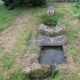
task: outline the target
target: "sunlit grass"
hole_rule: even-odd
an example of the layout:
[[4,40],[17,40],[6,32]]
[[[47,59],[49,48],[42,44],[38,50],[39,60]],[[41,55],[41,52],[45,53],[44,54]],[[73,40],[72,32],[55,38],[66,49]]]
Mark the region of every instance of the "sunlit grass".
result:
[[21,11],[22,10],[18,9],[10,10],[10,11],[6,9],[6,7],[2,4],[4,3],[0,2],[0,31],[1,31],[9,27],[12,22],[18,15]]

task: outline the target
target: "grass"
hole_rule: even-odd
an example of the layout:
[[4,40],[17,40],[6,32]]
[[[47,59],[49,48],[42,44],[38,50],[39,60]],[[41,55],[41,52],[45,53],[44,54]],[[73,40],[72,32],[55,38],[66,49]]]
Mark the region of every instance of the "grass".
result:
[[2,53],[4,49],[4,48],[1,44],[0,46],[0,53]]
[[7,53],[5,53],[0,60],[2,62],[2,66],[0,67],[3,67],[5,69],[10,69],[11,67],[14,63],[14,58],[7,55]]
[[4,79],[3,78],[3,77],[0,73],[0,80]]
[[[12,11],[8,11],[2,4],[4,3],[0,3],[0,16],[1,14],[0,21],[0,31],[4,30],[4,29],[8,28],[13,21],[19,14],[22,10],[24,12],[20,14],[23,15],[23,16],[28,13],[32,16],[32,19],[29,19],[28,22],[24,21],[25,27],[24,25],[24,30],[17,36],[15,37],[15,41],[16,40],[14,45],[12,49],[13,51],[13,53],[3,53],[5,49],[2,44],[1,46],[0,44],[0,54],[2,54],[2,56],[0,58],[0,63],[1,61],[0,68],[0,80],[30,80],[28,76],[21,72],[21,67],[20,69],[21,64],[17,62],[17,59],[21,60],[21,58],[23,59],[24,57],[22,53],[26,53],[26,49],[29,47],[30,43],[31,34],[34,27],[36,29],[37,27],[33,24],[40,23],[37,26],[41,23],[38,22],[38,19],[43,11],[43,13],[46,13],[47,8],[46,7],[44,8],[35,8],[34,10],[34,8],[26,10],[24,10],[16,9]],[[57,74],[55,77],[53,76],[48,77],[48,80],[74,80],[72,79],[77,80],[79,80],[80,78],[79,72],[80,72],[79,68],[80,66],[80,58],[79,60],[80,52],[80,36],[79,34],[80,30],[80,26],[79,22],[80,20],[79,20],[75,17],[75,13],[73,12],[77,12],[76,8],[72,7],[69,5],[53,5],[55,10],[61,14],[61,16],[58,23],[60,24],[64,24],[66,28],[67,31],[66,32],[68,41],[66,47],[67,45],[68,50],[65,55],[68,57],[73,57],[73,59],[77,68],[75,71],[75,69],[72,65],[72,69],[68,69],[70,70],[68,71],[69,70],[63,71],[67,73],[63,75],[62,73]],[[34,53],[38,52],[36,48],[34,48],[32,52]],[[78,20],[78,23],[74,24],[73,20]],[[38,34],[38,30],[37,29],[35,36],[36,38]],[[6,79],[4,74],[7,74],[8,78],[7,77]],[[76,76],[77,79],[73,78]],[[74,27],[77,26],[76,28]],[[8,75],[7,73],[8,71]],[[32,64],[32,61],[31,62]]]
[[[15,36],[15,43],[14,43],[10,54],[8,51],[6,54],[5,49],[4,47],[3,49],[3,45],[2,47],[3,43],[0,47],[0,51],[2,56],[0,58],[0,64],[1,62],[0,68],[1,72],[0,70],[0,75],[2,72],[3,79],[1,80],[6,80],[4,79],[9,80],[29,80],[28,76],[24,76],[26,75],[20,71],[21,69],[21,62],[19,62],[19,60],[22,61],[20,60],[24,58],[24,54],[22,53],[26,53],[26,51],[29,45],[30,45],[30,41],[31,35],[33,28],[36,28],[34,29],[36,34],[36,30],[35,29],[37,28],[36,24],[38,21],[38,16],[41,16],[38,14],[42,12],[42,11],[44,12],[46,8],[45,7],[43,8],[38,7],[38,8],[25,9],[21,9],[20,11],[18,9],[12,10],[14,11],[9,11],[11,14],[14,14],[15,11],[15,13],[20,12],[22,13],[19,15],[19,17],[21,16],[23,17],[25,15],[29,15],[24,17],[26,17],[23,22],[20,22],[22,23],[18,25],[21,26],[21,24],[24,28],[25,29],[21,30],[23,32],[19,32],[21,33],[17,36]],[[13,19],[10,24],[14,22],[13,20],[14,20],[17,16],[18,18],[18,13],[15,17],[14,19],[11,15],[12,20]],[[36,50],[36,54],[38,52],[36,48],[34,48],[32,52],[33,53],[35,53]],[[14,28],[15,29],[14,24],[11,29],[12,32]],[[10,25],[9,25],[4,29],[9,28]],[[29,18],[27,21],[27,17],[31,17],[33,18]],[[7,11],[8,12],[8,10],[6,10],[4,7],[4,11]],[[17,30],[17,25],[15,25],[16,27]],[[1,6],[3,7],[2,4]],[[15,30],[13,31],[15,32]],[[3,51],[4,49],[4,53]],[[3,31],[4,33],[4,30]],[[34,36],[35,38],[35,35]]]
[[21,35],[16,37],[16,42],[13,49],[14,52],[25,53],[28,46],[29,46],[30,42],[29,41],[31,34],[31,30],[30,29],[28,30],[24,30]]
[[4,7],[2,2],[0,2],[0,32],[5,29],[9,27],[13,20],[18,16],[21,11],[20,9],[16,9],[12,10],[11,11],[7,10],[5,6]]
[[7,80],[31,80],[28,78],[29,77],[20,71],[22,70],[17,69],[13,71],[14,72],[10,74],[10,78]]

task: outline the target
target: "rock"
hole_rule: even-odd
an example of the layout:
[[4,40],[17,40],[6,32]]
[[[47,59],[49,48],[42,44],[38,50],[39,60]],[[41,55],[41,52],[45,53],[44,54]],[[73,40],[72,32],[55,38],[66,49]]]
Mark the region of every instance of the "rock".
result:
[[37,69],[37,70],[32,71],[31,70],[30,77],[34,79],[38,78],[38,79],[42,78],[42,79],[47,77],[52,74],[52,67],[48,64],[43,64],[42,66],[41,64],[41,69]]
[[65,34],[66,30],[64,26],[59,26],[55,27],[57,26],[50,27],[43,24],[40,24],[39,29],[39,33],[40,35],[51,36],[51,37],[61,35]]
[[[39,56],[36,54],[31,54],[28,56],[29,57],[25,59],[25,65],[23,64],[22,68],[22,72],[29,76],[31,76],[29,77],[33,79],[31,80],[38,78],[42,78],[46,77],[52,73],[52,69],[51,65],[47,64],[40,64],[39,61]],[[45,75],[45,76],[44,77],[44,75]]]
[[66,44],[67,40],[66,35],[61,35],[53,37],[45,36],[39,35],[37,41],[38,45],[41,46],[60,46]]
[[47,15],[49,16],[54,15],[54,11],[53,6],[49,6],[47,10]]

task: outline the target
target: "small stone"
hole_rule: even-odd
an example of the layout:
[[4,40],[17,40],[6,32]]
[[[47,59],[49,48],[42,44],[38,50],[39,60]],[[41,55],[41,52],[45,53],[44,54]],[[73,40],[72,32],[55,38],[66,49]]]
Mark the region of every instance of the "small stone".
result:
[[49,16],[54,15],[54,11],[53,6],[49,6],[47,10],[47,15]]

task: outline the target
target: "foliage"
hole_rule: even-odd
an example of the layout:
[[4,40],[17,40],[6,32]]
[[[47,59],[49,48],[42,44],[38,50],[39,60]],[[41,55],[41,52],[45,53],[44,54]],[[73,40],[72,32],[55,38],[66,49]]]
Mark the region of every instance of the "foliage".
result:
[[7,53],[5,53],[0,60],[1,62],[2,60],[2,66],[0,66],[5,68],[3,69],[10,69],[11,67],[14,63],[14,58],[7,55]]
[[75,5],[73,8],[73,10],[75,14],[75,15],[80,21],[80,11],[75,7],[79,7],[80,3],[79,1],[79,5]]
[[4,79],[3,78],[3,77],[0,73],[0,80]]
[[74,15],[79,19],[80,19],[80,12],[78,12]]
[[80,8],[80,1],[79,1],[77,2],[76,2],[75,6]]
[[80,0],[46,0],[48,1],[59,2],[75,2],[80,1]]
[[42,15],[41,18],[41,23],[44,23],[46,25],[56,25],[57,24],[59,19],[61,15],[59,13],[55,13],[54,15],[49,16],[46,14],[47,15]]
[[28,6],[26,7],[35,6],[40,6],[44,4],[45,4],[46,0],[3,0],[4,4],[9,10],[13,9],[17,6],[22,6],[20,7]]
[[46,25],[56,25],[58,22],[58,20],[60,16],[60,15],[56,13],[53,15],[49,16],[46,14],[47,15],[42,15],[41,18],[41,23],[44,23]]
[[12,22],[18,15],[21,11],[20,9],[15,9],[11,11],[6,10],[4,6],[2,5],[3,3],[1,1],[0,6],[0,32],[9,27]]
[[17,69],[16,71],[15,69],[13,73],[10,73],[10,75],[9,79],[6,80],[30,80],[26,74],[22,73],[20,69]]

